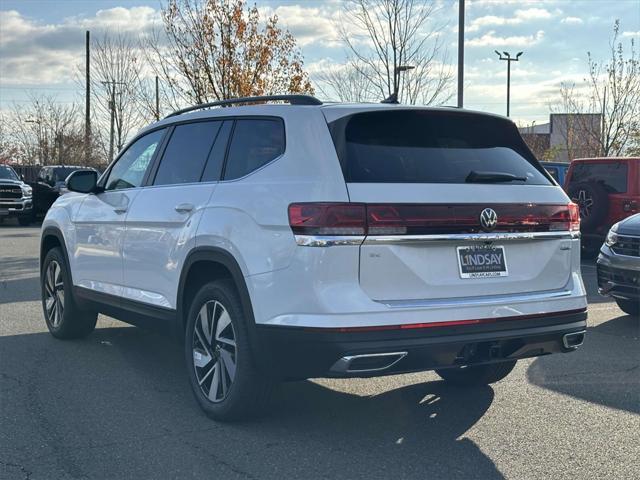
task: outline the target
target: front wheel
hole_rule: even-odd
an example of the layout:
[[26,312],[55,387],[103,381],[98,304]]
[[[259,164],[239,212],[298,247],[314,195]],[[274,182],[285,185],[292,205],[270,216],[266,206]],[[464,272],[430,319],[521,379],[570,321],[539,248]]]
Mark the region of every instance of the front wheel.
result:
[[189,308],[185,338],[185,354],[189,378],[193,392],[200,406],[207,415],[216,420],[234,420],[259,414],[268,402],[272,389],[272,381],[260,372],[256,367],[256,360],[249,341],[247,324],[249,320],[244,313],[237,291],[232,282],[225,280],[205,284],[197,293]]
[[505,378],[515,368],[516,360],[502,362],[483,365],[460,367],[441,369],[436,370],[436,373],[444,380],[451,383],[466,386],[476,386],[492,384]]
[[46,323],[50,332],[55,338],[68,339],[85,337],[94,330],[98,313],[82,309],[77,305],[72,295],[70,276],[66,268],[66,263],[61,249],[56,247],[48,252],[43,263],[41,274],[42,305]]
[[640,315],[640,300],[632,300],[616,299],[616,302],[621,310],[628,314],[632,316],[636,316],[636,317]]

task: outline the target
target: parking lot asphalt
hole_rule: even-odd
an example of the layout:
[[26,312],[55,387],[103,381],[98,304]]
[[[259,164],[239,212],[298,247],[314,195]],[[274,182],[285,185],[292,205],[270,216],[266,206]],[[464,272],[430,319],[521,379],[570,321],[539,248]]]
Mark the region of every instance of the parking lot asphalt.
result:
[[0,478],[150,478],[275,479],[290,478],[481,479],[638,478],[640,470],[640,349],[638,320],[624,314],[614,303],[596,294],[594,261],[583,263],[583,275],[590,292],[589,327],[585,344],[577,352],[520,362],[508,378],[490,387],[464,389],[445,385],[433,372],[366,379],[342,380],[314,380],[285,384],[278,390],[271,412],[264,418],[240,424],[215,423],[203,415],[191,395],[180,345],[172,339],[100,316],[96,331],[84,340],[58,341],[48,334],[42,315],[38,277],[38,227],[20,228],[5,224],[0,227]]

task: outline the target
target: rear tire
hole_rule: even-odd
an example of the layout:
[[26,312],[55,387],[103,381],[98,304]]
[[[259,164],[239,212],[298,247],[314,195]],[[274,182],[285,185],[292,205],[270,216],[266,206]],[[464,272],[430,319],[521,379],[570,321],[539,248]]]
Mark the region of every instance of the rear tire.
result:
[[192,390],[202,410],[212,419],[222,421],[237,420],[258,415],[263,412],[270,400],[273,389],[273,381],[257,369],[257,361],[249,340],[247,323],[252,320],[244,313],[235,285],[230,280],[220,280],[205,284],[197,293],[189,308],[185,338],[185,358]]
[[637,317],[640,315],[640,300],[632,300],[616,299],[616,302],[620,309],[629,315]]
[[98,313],[79,308],[72,295],[72,284],[66,266],[65,258],[60,247],[55,247],[48,252],[43,263],[41,274],[41,286],[42,304],[45,321],[50,332],[55,337],[61,339],[69,339],[85,337],[95,329]]
[[465,386],[478,386],[491,384],[501,380],[508,376],[516,365],[516,360],[497,363],[465,367],[449,368],[436,370],[436,373],[444,380],[453,384]]

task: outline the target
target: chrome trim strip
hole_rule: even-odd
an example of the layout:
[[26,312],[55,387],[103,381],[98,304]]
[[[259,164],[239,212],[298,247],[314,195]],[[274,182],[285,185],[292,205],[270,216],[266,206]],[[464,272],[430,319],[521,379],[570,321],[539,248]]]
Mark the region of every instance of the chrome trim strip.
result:
[[358,246],[362,244],[365,238],[364,236],[333,236],[311,235],[295,235],[295,238],[297,245],[311,247],[327,247],[345,245],[356,245]]
[[[405,351],[400,352],[394,352],[370,354],[364,354],[349,356],[345,356],[336,361],[330,370],[339,373],[353,373],[376,372],[386,370],[390,368],[404,358],[409,353]],[[384,358],[387,357],[398,357],[390,363],[382,367],[363,369],[351,369],[350,366],[354,360],[362,358]]]
[[467,298],[454,299],[410,300],[376,300],[376,302],[393,309],[408,308],[443,307],[458,307],[473,306],[509,303],[519,303],[533,301],[548,300],[571,296],[574,293],[570,290],[556,290],[537,293],[515,294],[493,295],[476,297],[471,299]]
[[580,238],[580,232],[564,231],[551,232],[526,232],[504,233],[453,234],[419,235],[367,236],[363,245],[402,244],[409,244],[429,242],[472,242],[501,241],[551,239],[571,239]]
[[550,239],[575,239],[580,238],[580,232],[566,231],[558,231],[556,232],[532,232],[498,233],[458,234],[417,235],[363,236],[299,235],[295,235],[296,244],[300,246],[325,247],[344,245],[377,245],[400,244],[416,244],[428,242],[478,242],[511,241]]

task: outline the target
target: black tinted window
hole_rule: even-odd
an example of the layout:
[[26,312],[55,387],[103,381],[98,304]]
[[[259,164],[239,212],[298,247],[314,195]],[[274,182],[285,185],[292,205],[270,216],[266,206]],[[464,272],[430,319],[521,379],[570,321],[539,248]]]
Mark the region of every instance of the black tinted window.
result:
[[105,183],[105,190],[111,190],[140,187],[149,166],[152,158],[164,134],[164,130],[157,130],[146,135],[140,138],[131,145],[127,149],[119,158],[111,170]]
[[572,171],[571,184],[589,182],[601,184],[609,193],[625,193],[627,190],[627,184],[628,166],[626,162],[618,162],[596,163],[580,162],[582,163],[576,163]]
[[508,174],[525,178],[525,182],[518,180],[503,182],[509,184],[520,183],[548,186],[550,182],[520,137],[515,126],[507,121],[494,117],[445,112],[400,110],[396,111],[370,112],[357,114],[332,122],[330,129],[343,170],[347,182],[374,183],[464,183],[471,172]]
[[17,175],[13,169],[7,166],[1,166],[0,164],[0,179],[17,180],[18,180],[18,176]]
[[220,178],[229,137],[233,123],[234,121],[230,120],[223,123],[219,131],[212,149],[209,155],[205,169],[201,180],[205,182],[210,181],[218,181]]
[[236,123],[230,148],[224,176],[226,180],[239,178],[248,174],[284,153],[285,143],[284,127],[281,120],[273,119],[239,119]]
[[200,181],[208,156],[222,122],[216,121],[212,122],[200,122],[181,125],[176,126],[165,150],[154,181],[154,185],[179,184],[196,182]]

